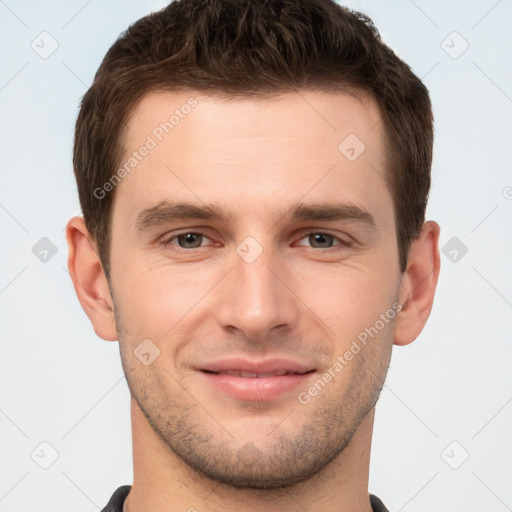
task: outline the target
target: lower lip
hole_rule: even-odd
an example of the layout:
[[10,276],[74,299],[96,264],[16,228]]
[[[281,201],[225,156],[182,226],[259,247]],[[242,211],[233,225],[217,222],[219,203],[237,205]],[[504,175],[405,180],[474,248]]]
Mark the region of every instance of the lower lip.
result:
[[241,377],[224,374],[217,374],[201,371],[200,373],[207,379],[210,384],[222,392],[236,399],[251,401],[258,401],[271,400],[291,391],[307,382],[315,372],[268,377]]

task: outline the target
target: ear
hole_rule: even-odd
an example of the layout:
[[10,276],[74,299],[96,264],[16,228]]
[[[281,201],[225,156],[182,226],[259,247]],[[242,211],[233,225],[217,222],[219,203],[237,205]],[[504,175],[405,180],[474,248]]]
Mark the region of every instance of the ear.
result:
[[68,267],[79,302],[90,320],[96,334],[101,338],[108,341],[114,341],[118,339],[115,321],[113,303],[108,284],[95,244],[85,225],[83,217],[73,217],[68,223],[66,229],[66,236],[68,247]]
[[431,312],[440,269],[440,257],[438,244],[440,229],[439,225],[433,221],[429,221],[424,224],[419,237],[412,242],[408,255],[407,267],[402,276],[400,287],[400,303],[403,309],[398,313],[395,325],[394,340],[394,345],[407,345],[416,339],[421,332]]

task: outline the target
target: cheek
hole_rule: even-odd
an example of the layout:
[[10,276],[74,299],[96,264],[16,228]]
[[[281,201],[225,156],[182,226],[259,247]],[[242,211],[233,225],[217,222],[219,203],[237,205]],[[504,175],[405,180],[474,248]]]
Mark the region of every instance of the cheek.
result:
[[327,270],[323,275],[320,270],[312,275],[310,267],[309,275],[305,272],[297,274],[297,294],[307,306],[306,313],[312,311],[321,321],[320,326],[341,345],[348,343],[359,335],[364,329],[374,325],[377,320],[391,307],[395,299],[395,292],[392,273],[386,273],[377,272],[373,267],[358,265],[346,265]]
[[213,269],[202,270],[198,267],[186,267],[171,266],[165,263],[155,266],[144,258],[135,258],[123,261],[119,257],[117,269],[112,275],[115,296],[119,297],[119,311],[132,338],[146,337],[156,340],[161,340],[165,337],[172,336],[181,326],[187,315],[195,315],[201,306],[201,299],[209,293],[218,278]]
[[[134,253],[127,247],[121,248],[122,240],[118,240],[112,253],[112,281],[120,315],[133,340],[147,338],[159,340],[166,336],[173,336],[187,325],[187,318],[198,320],[206,314],[205,308],[214,308],[223,301],[221,296],[216,297],[222,287],[214,287],[227,268],[221,264],[184,264],[170,265],[168,261],[159,258],[157,263],[148,255]],[[292,261],[283,269],[287,284],[294,293],[286,296],[295,303],[301,314],[303,326],[313,326],[341,343],[349,342],[368,326],[372,325],[394,302],[394,275],[386,258],[373,252],[356,262],[347,260],[341,263],[320,263],[305,259]]]

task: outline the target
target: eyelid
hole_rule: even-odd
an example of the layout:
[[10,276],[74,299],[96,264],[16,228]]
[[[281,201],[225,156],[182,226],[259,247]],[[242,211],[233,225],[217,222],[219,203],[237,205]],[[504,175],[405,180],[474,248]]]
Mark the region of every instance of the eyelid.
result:
[[[165,247],[171,245],[171,242],[177,239],[179,236],[187,234],[193,234],[200,235],[209,239],[212,240],[212,238],[205,229],[201,228],[194,228],[192,229],[188,229],[175,233],[163,235],[160,239],[160,243]],[[178,251],[191,252],[200,248],[204,248],[202,246],[198,248],[194,249],[184,249],[175,245],[174,247]]]
[[308,228],[298,233],[299,238],[300,236],[299,240],[301,240],[307,236],[314,234],[323,234],[331,236],[335,239],[340,243],[330,248],[324,249],[320,249],[312,248],[318,251],[322,251],[326,252],[330,250],[335,250],[336,247],[340,246],[344,246],[349,247],[355,242],[347,235],[346,235],[349,240],[346,240],[338,234],[333,233],[329,230],[324,229],[320,228]]
[[[337,234],[332,233],[330,230],[319,228],[305,228],[295,235],[299,241],[308,236],[314,234],[324,234],[332,237],[339,242],[332,247],[321,249],[310,247],[309,248],[317,252],[325,252],[334,251],[341,247],[347,248],[352,246],[354,242],[352,239],[346,240]],[[203,228],[194,228],[190,229],[185,229],[179,232],[165,235],[160,239],[160,243],[165,247],[172,246],[176,252],[190,253],[207,246],[201,246],[197,248],[188,249],[182,248],[171,243],[181,235],[192,234],[200,235],[209,239],[212,240],[212,237],[208,234],[208,230]]]

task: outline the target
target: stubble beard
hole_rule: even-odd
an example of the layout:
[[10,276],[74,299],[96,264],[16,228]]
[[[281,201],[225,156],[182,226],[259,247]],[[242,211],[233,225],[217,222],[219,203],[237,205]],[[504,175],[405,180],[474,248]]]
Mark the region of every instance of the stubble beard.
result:
[[[259,443],[249,438],[241,439],[229,435],[229,428],[222,427],[222,419],[207,413],[208,404],[204,404],[178,383],[176,377],[166,378],[167,369],[155,363],[150,367],[144,367],[133,355],[133,349],[123,350],[123,347],[132,347],[132,342],[120,340],[121,357],[130,392],[155,434],[172,453],[199,475],[237,489],[274,490],[288,488],[311,478],[318,474],[344,451],[362,421],[377,402],[389,364],[389,354],[380,354],[381,350],[365,359],[361,358],[357,368],[353,369],[347,389],[336,396],[325,389],[307,405],[295,404],[291,416],[306,414],[304,423],[292,433],[286,430],[286,419],[274,429],[267,442]],[[371,343],[380,344],[385,340],[374,339]],[[169,382],[177,384],[169,389]],[[333,381],[326,386],[337,385]]]

